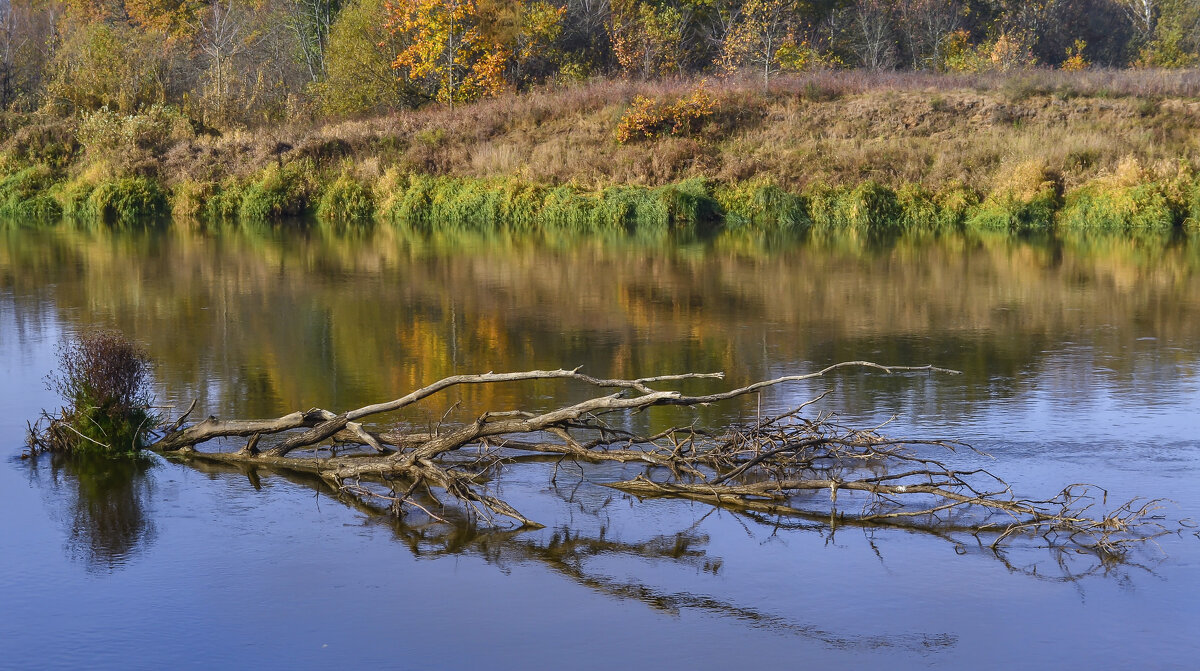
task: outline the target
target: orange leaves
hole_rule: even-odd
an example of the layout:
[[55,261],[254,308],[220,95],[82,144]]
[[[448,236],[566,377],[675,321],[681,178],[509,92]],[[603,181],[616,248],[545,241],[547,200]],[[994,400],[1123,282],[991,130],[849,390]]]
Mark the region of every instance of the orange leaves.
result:
[[685,135],[696,131],[703,122],[714,114],[716,102],[702,84],[691,94],[671,102],[656,101],[640,96],[635,97],[629,110],[622,116],[617,129],[617,141],[623,144],[639,140],[650,139],[666,135]]
[[478,4],[473,0],[397,0],[387,5],[388,15],[387,28],[394,34],[403,33],[409,46],[396,56],[393,67],[407,72],[408,79],[425,84],[429,96],[450,106],[497,93],[504,88],[503,70],[510,55],[508,49],[485,39],[481,30]]

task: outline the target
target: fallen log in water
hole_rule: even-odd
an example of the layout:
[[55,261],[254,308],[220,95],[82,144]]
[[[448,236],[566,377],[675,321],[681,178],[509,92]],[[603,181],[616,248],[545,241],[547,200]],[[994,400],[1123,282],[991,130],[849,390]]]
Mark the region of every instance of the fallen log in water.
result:
[[[690,396],[660,387],[693,379],[722,379],[724,374],[689,373],[637,379],[597,379],[575,369],[450,376],[395,400],[338,413],[318,408],[263,420],[222,420],[212,417],[185,427],[186,414],[167,426],[148,449],[188,458],[316,474],[340,495],[385,506],[398,514],[417,509],[434,520],[442,520],[449,495],[470,514],[494,525],[497,515],[534,528],[542,526],[494,494],[487,482],[501,466],[551,456],[579,461],[645,464],[647,470],[633,479],[603,484],[639,497],[676,497],[747,512],[834,520],[838,523],[903,526],[940,532],[959,531],[987,537],[993,547],[1017,534],[1037,534],[1053,545],[1070,545],[1108,555],[1121,553],[1130,544],[1168,532],[1158,515],[1160,500],[1134,500],[1107,512],[1093,509],[1107,497],[1099,487],[1071,484],[1049,500],[1018,498],[1005,481],[984,469],[959,470],[917,451],[917,447],[972,448],[956,441],[888,439],[876,431],[845,428],[824,414],[807,420],[800,414],[811,402],[783,414],[710,431],[689,424],[645,436],[609,425],[604,418],[659,406],[699,406],[729,400],[789,382],[813,379],[844,368],[871,368],[888,374],[902,372],[955,373],[930,366],[887,366],[859,361],[835,364],[815,373],[786,376],[710,395]],[[370,430],[361,420],[409,407],[455,386],[560,379],[617,391],[544,412],[486,411],[466,424],[426,433]],[[197,451],[196,446],[217,438],[247,438],[238,451]],[[324,455],[316,448],[327,443],[351,447],[348,453]],[[838,508],[839,492],[853,504],[854,512]],[[263,447],[263,437],[276,438]]]

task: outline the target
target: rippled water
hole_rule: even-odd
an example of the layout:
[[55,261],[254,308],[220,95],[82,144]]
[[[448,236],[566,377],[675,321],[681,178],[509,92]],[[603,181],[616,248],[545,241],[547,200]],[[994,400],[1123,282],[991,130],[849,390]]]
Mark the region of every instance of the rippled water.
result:
[[[1068,663],[1107,668],[1193,668],[1200,649],[1200,539],[1189,533],[1164,537],[1123,564],[1097,565],[1089,557],[1017,545],[1003,557],[951,540],[907,531],[772,525],[681,501],[632,501],[594,483],[629,474],[616,466],[509,469],[503,496],[548,529],[519,533],[404,526],[353,509],[288,476],[167,462],[123,472],[19,458],[26,421],[57,402],[41,385],[64,335],[99,326],[119,327],[143,343],[155,360],[160,401],[222,416],[268,416],[316,405],[339,410],[393,397],[448,374],[581,365],[595,375],[629,376],[724,369],[730,385],[850,359],[934,364],[964,371],[961,377],[846,375],[763,395],[762,411],[784,408],[833,388],[821,406],[854,423],[878,423],[894,415],[893,435],[963,438],[996,458],[987,464],[1024,494],[1049,496],[1071,481],[1097,482],[1117,500],[1139,495],[1174,498],[1171,518],[1200,517],[1200,243],[1192,241],[940,239],[866,248],[844,240],[771,251],[746,242],[665,248],[592,243],[537,245],[498,240],[410,240],[385,231],[341,237],[319,232],[122,232],[0,228],[0,452],[11,456],[0,469],[0,666],[18,668],[382,665],[388,668],[723,667],[755,664],[971,668],[1040,667]],[[417,426],[483,408],[542,407],[588,394],[567,384],[471,388],[398,419]],[[761,411],[756,401],[695,413],[710,426]],[[653,415],[633,420],[667,427],[676,417]]]

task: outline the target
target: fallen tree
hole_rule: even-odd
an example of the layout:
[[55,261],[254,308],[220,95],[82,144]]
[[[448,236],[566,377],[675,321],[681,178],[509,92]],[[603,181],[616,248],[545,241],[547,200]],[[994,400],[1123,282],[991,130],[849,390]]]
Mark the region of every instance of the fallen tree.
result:
[[[158,434],[147,449],[185,458],[315,475],[339,495],[402,515],[412,510],[441,522],[454,504],[473,518],[494,526],[502,516],[527,527],[542,527],[495,494],[489,484],[502,466],[538,460],[589,462],[618,462],[645,466],[637,477],[602,484],[639,497],[683,498],[752,514],[830,520],[837,524],[882,525],[974,534],[994,547],[1016,535],[1038,535],[1054,546],[1072,546],[1106,555],[1120,555],[1129,544],[1168,532],[1158,513],[1161,500],[1136,500],[1102,511],[1108,495],[1096,486],[1072,484],[1048,499],[1018,498],[1006,482],[982,467],[962,471],[919,451],[973,449],[958,441],[889,439],[877,431],[843,427],[827,414],[805,419],[801,412],[821,396],[785,413],[710,431],[689,423],[647,435],[614,426],[606,418],[662,406],[694,407],[730,400],[786,383],[812,379],[846,368],[866,368],[888,373],[955,373],[930,366],[887,366],[859,361],[836,364],[814,373],[785,376],[718,393],[694,396],[660,387],[697,379],[722,379],[723,373],[690,373],[634,379],[599,379],[572,369],[450,376],[394,400],[337,413],[318,408],[260,420],[223,420],[213,417],[187,426],[186,421],[196,404]],[[379,431],[362,420],[405,409],[455,386],[564,379],[615,392],[541,412],[513,410],[481,412],[474,421],[425,432]],[[236,450],[200,451],[197,446],[216,439],[245,438]]]

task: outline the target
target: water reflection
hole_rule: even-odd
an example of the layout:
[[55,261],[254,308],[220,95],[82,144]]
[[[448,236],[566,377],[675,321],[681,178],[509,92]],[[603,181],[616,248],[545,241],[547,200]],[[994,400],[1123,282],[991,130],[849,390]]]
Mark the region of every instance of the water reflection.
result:
[[128,458],[114,459],[93,455],[45,454],[28,459],[32,477],[38,477],[44,472],[49,476],[47,496],[54,506],[60,507],[68,534],[68,554],[87,565],[90,570],[110,571],[124,566],[153,542],[155,532],[152,514],[147,509],[153,494],[151,479],[146,475],[154,462],[146,458]]
[[[386,227],[347,235],[273,228],[207,232],[179,228],[122,232],[61,228],[0,230],[0,345],[5,356],[39,350],[58,331],[113,325],[141,341],[158,362],[159,398],[180,408],[199,398],[198,416],[272,416],[317,405],[338,410],[390,398],[450,373],[582,365],[594,375],[623,377],[689,370],[727,370],[723,387],[850,358],[936,364],[966,371],[957,378],[842,376],[825,408],[860,426],[857,416],[903,414],[894,434],[964,438],[998,457],[996,468],[1028,495],[1049,494],[1078,477],[1114,485],[1113,498],[1165,495],[1180,501],[1182,516],[1199,517],[1194,409],[1200,401],[1200,246],[1196,240],[1096,237],[1037,240],[987,236],[899,239],[884,245],[833,239],[801,246],[730,237],[683,247],[646,247],[624,243],[407,237]],[[1169,561],[1160,568],[1153,553],[1122,564],[1097,563],[1094,557],[1019,545],[998,556],[972,540],[721,513],[698,522],[684,503],[631,502],[585,480],[551,479],[548,466],[504,484],[549,530],[519,533],[364,515],[372,532],[385,525],[388,537],[361,559],[377,566],[410,552],[420,558],[479,557],[499,569],[476,583],[454,574],[455,560],[422,564],[420,586],[402,570],[383,580],[384,588],[444,605],[447,592],[462,597],[449,612],[458,623],[479,612],[478,590],[521,584],[549,594],[565,583],[658,612],[712,614],[686,623],[688,633],[713,642],[715,663],[737,662],[740,641],[774,642],[776,630],[833,650],[942,651],[958,666],[992,653],[1037,666],[1047,650],[1124,661],[1094,647],[1095,631],[1115,641],[1128,631],[1158,631],[1156,659],[1185,665],[1195,654],[1176,634],[1190,624],[1182,595],[1194,593],[1195,540],[1162,539]],[[70,553],[96,571],[114,570],[153,544],[157,512],[161,534],[180,532],[139,563],[139,579],[150,570],[176,576],[171,559],[206,558],[178,583],[180,609],[214,608],[203,585],[223,582],[225,566],[194,544],[228,534],[230,510],[217,504],[197,518],[163,496],[140,466],[126,476],[80,473],[43,460],[33,467],[63,514]],[[263,498],[237,502],[234,512],[270,499],[275,518],[241,517],[237,559],[247,561],[247,602],[223,593],[210,621],[227,621],[229,613],[256,612],[303,648],[311,634],[260,603],[299,604],[352,621],[380,589],[357,571],[324,602],[294,587],[313,584],[309,565],[281,565],[277,545],[311,536],[271,527],[324,484],[298,476],[212,468],[219,478],[250,482],[218,491]],[[552,384],[474,388],[396,420],[433,425],[449,404],[462,400],[464,411],[546,407],[593,391]],[[329,566],[344,568],[343,548],[354,547],[356,532],[334,524],[319,529]],[[1060,581],[1087,587],[1091,611],[1054,603]],[[687,417],[711,427],[758,410],[733,404]],[[1055,638],[1021,650],[988,648],[992,641],[1026,636],[1031,626]],[[809,399],[825,389],[823,384],[763,399],[763,410]],[[404,619],[418,599],[383,604],[380,619]],[[206,480],[178,485],[182,493],[207,496],[220,484]],[[46,369],[23,378],[14,366],[13,389],[39,387]],[[664,412],[630,420],[674,426],[681,419]],[[506,582],[501,574],[519,564],[545,568]],[[574,630],[550,644],[575,655]],[[1123,587],[1145,571],[1162,571],[1158,579]],[[428,637],[438,653],[463,641]],[[791,659],[812,651],[789,649],[771,659]],[[44,582],[30,581],[29,593],[43,595]],[[504,628],[503,641],[528,633]],[[297,514],[305,526],[326,520]],[[276,584],[263,599],[255,587]]]
[[[932,240],[900,240],[882,247],[843,241],[766,251],[720,239],[705,247],[655,248],[585,242],[551,248],[508,240],[412,239],[387,227],[343,237],[322,229],[298,231],[264,227],[211,234],[184,229],[132,232],[62,227],[50,230],[9,229],[0,232],[0,282],[23,320],[48,310],[76,329],[99,323],[116,326],[148,345],[167,395],[184,403],[200,397],[202,413],[262,416],[314,405],[339,408],[390,398],[450,373],[582,365],[592,374],[625,377],[692,370],[726,370],[737,384],[840,360],[867,358],[893,363],[934,363],[966,372],[960,383],[925,399],[917,412],[953,414],[1029,391],[1022,383],[1033,375],[1074,388],[1077,370],[1054,359],[1062,343],[1079,345],[1111,372],[1105,383],[1115,393],[1136,392],[1148,367],[1175,380],[1195,378],[1200,340],[1200,244],[1173,239],[1078,238],[1038,242],[1008,237],[948,236]],[[844,409],[870,407],[880,395],[904,383],[875,378],[851,381],[843,390]],[[467,407],[495,407],[525,400],[500,387],[477,387],[458,397]],[[436,418],[445,407],[427,409]]]

